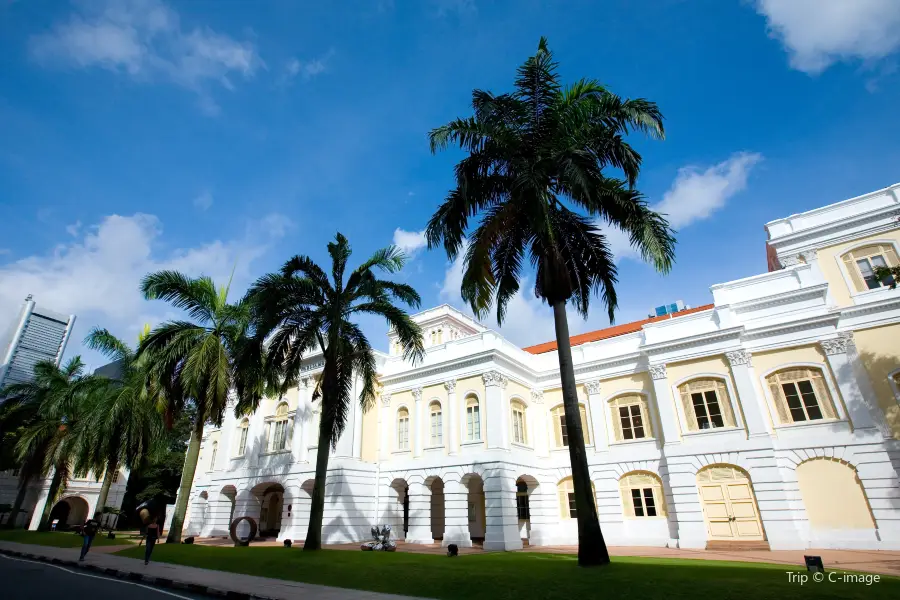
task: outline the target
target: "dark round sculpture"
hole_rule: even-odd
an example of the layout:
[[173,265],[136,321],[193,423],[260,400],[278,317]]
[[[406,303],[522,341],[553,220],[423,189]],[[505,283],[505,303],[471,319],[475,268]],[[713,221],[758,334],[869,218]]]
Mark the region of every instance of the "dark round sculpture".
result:
[[[236,519],[231,523],[230,530],[230,536],[236,546],[248,546],[252,540],[256,537],[258,530],[258,525],[254,519],[248,516],[244,516]],[[246,540],[238,539],[236,531],[238,525],[244,520],[248,521],[250,528],[250,532]]]

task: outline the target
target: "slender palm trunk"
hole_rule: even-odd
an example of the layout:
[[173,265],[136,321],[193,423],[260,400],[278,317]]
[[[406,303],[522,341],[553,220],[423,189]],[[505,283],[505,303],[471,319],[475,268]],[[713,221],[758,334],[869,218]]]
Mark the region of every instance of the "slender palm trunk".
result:
[[108,496],[112,481],[118,468],[118,461],[116,458],[110,457],[108,461],[106,470],[96,506],[96,512],[102,513],[107,504]]
[[6,529],[11,529],[15,527],[15,524],[18,513],[21,512],[21,508],[25,498],[30,480],[26,478],[20,478],[17,494],[12,507],[7,521],[5,525]]
[[47,531],[50,527],[50,515],[58,496],[62,480],[62,474],[66,465],[57,465],[54,471],[47,497],[44,505],[42,515],[38,527],[38,531]]
[[557,302],[553,306],[564,408],[577,514],[579,547],[578,552],[578,566],[590,566],[608,564],[610,560],[599,522],[590,476],[578,403],[568,326],[564,302]]
[[191,490],[198,461],[203,430],[204,420],[203,415],[198,413],[191,436],[185,459],[182,475],[173,516],[167,538],[165,543],[181,543],[182,532]]
[[320,422],[319,440],[317,450],[316,470],[311,503],[309,526],[303,548],[305,550],[320,550],[322,542],[322,527],[327,473],[331,442],[330,432],[333,431],[333,424],[323,417]]

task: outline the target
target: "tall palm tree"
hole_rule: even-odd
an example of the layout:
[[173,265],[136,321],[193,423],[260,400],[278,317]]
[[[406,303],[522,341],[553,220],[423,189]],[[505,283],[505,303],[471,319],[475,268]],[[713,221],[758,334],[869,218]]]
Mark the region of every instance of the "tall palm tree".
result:
[[47,498],[38,528],[45,531],[48,527],[50,513],[60,491],[66,484],[71,474],[71,465],[78,439],[74,433],[87,404],[96,396],[99,387],[96,379],[84,374],[85,367],[79,355],[69,360],[61,369],[54,361],[42,361],[35,366],[33,381],[13,384],[0,391],[0,397],[4,397],[4,416],[8,419],[22,419],[23,426],[16,447],[17,455],[23,466],[20,484],[10,520],[14,522],[15,516],[20,510],[29,481],[35,477],[44,477],[53,472]]
[[304,354],[320,348],[324,358],[323,372],[314,390],[313,400],[321,399],[321,414],[315,479],[308,530],[303,550],[320,550],[326,478],[330,450],[334,448],[344,428],[350,407],[354,376],[358,376],[362,383],[359,401],[365,411],[375,402],[377,379],[375,358],[368,340],[353,318],[365,314],[382,315],[397,334],[406,358],[417,362],[424,354],[421,330],[406,311],[396,305],[396,300],[413,308],[420,306],[420,297],[411,286],[377,278],[375,270],[394,273],[401,269],[405,261],[403,253],[393,246],[378,250],[345,278],[345,272],[351,249],[347,239],[338,232],[334,242],[327,245],[331,260],[331,278],[307,256],[296,256],[286,262],[280,272],[263,276],[248,291],[247,299],[253,307],[257,345],[265,339],[268,349],[268,370],[277,369],[284,388],[295,383]]
[[136,360],[136,351],[105,329],[93,328],[83,342],[86,346],[103,354],[117,365],[117,374],[97,395],[95,401],[91,403],[79,428],[79,449],[76,459],[76,467],[105,474],[98,499],[97,510],[104,511],[111,485],[121,465],[134,470],[162,439],[164,426],[157,404],[161,399],[161,390],[149,378],[146,359]]
[[[553,309],[578,522],[580,565],[606,564],[609,560],[592,495],[577,400],[566,311],[569,301],[586,319],[592,295],[598,292],[612,322],[616,305],[616,266],[601,224],[617,227],[629,235],[631,244],[662,273],[669,270],[674,259],[674,238],[665,218],[651,210],[635,187],[642,158],[623,138],[634,129],[657,138],[663,138],[663,118],[656,104],[643,99],[623,100],[593,80],[581,80],[565,88],[560,84],[555,63],[543,37],[536,53],[518,69],[514,92],[497,95],[476,89],[472,95],[474,116],[453,121],[429,132],[432,153],[455,143],[468,154],[455,166],[456,185],[429,221],[426,232],[429,247],[443,246],[451,260],[464,250],[465,269],[460,294],[478,316],[484,316],[496,302],[497,321],[502,324],[508,301],[519,291],[526,256],[535,272],[534,293]],[[481,217],[465,248],[469,218]],[[608,167],[622,172],[624,180],[603,174]]]
[[230,284],[217,288],[212,279],[206,276],[191,278],[174,271],[162,271],[146,275],[141,284],[142,293],[147,300],[158,299],[166,301],[176,308],[184,310],[192,320],[178,320],[165,322],[150,332],[140,344],[136,360],[148,360],[150,377],[163,388],[167,423],[171,423],[189,401],[195,406],[196,412],[173,517],[167,540],[170,544],[180,542],[191,488],[196,470],[204,424],[208,422],[221,425],[229,398],[229,390],[236,390],[240,402],[253,401],[245,395],[257,393],[261,386],[244,384],[252,373],[237,371],[235,362],[249,330],[249,312],[246,303],[229,304],[228,299]]

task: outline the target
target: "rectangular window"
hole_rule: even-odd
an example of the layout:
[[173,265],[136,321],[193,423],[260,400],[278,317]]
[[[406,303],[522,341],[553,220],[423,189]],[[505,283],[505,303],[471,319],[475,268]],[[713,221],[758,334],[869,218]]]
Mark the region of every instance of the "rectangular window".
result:
[[481,439],[480,432],[480,426],[479,407],[476,405],[471,405],[467,407],[467,441],[477,441]]
[[248,434],[248,427],[241,427],[241,435],[238,448],[238,456],[243,456],[245,453]]
[[559,419],[561,430],[561,442],[563,447],[568,447],[568,440],[567,427],[564,413],[559,415]]
[[514,410],[512,414],[513,418],[513,424],[514,442],[522,444],[526,443],[525,433],[524,416],[523,412],[519,410]]
[[286,443],[285,433],[287,422],[285,421],[278,421],[275,425],[275,431],[271,451],[280,451],[285,449],[285,441]]
[[885,285],[889,285],[893,284],[893,278],[890,277],[884,281],[877,279],[874,272],[875,268],[880,267],[887,267],[887,263],[882,255],[879,254],[857,260],[856,263],[868,289],[876,289]]
[[400,418],[398,421],[398,450],[409,450],[409,418]]
[[576,507],[575,496],[574,492],[568,492],[568,500],[569,512],[570,518],[575,519],[577,518],[577,512]]
[[724,422],[715,390],[710,390],[703,392],[696,392],[691,394],[691,398],[697,421],[698,429],[706,429],[724,427]]
[[619,412],[623,438],[627,440],[644,438],[645,434],[642,419],[640,405],[634,403],[634,405],[619,407]]
[[517,516],[519,520],[526,520],[530,519],[530,514],[529,507],[528,496],[524,494],[517,494],[516,500],[517,504]]
[[635,517],[653,517],[657,515],[652,488],[631,488],[631,496]]
[[794,422],[800,422],[808,420],[818,420],[823,418],[813,387],[812,382],[808,380],[802,380],[794,382],[783,383],[782,387],[791,417]]
[[431,446],[438,446],[442,445],[442,411],[433,411],[431,414]]

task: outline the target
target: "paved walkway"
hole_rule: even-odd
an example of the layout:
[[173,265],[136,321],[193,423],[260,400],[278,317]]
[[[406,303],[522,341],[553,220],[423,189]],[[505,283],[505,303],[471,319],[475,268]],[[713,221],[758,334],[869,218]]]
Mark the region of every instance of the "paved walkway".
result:
[[[140,579],[152,586],[158,579],[160,585],[170,586],[171,582],[179,582],[195,591],[206,591],[215,595],[238,594],[248,597],[281,600],[295,600],[300,597],[306,600],[415,600],[410,597],[339,588],[296,582],[162,563],[155,563],[145,566],[142,561],[95,551],[100,547],[91,550],[85,562],[76,565],[91,566],[102,571],[118,571],[120,576],[132,580]],[[60,548],[0,541],[0,551],[9,551],[33,555],[61,561],[65,564],[78,559],[80,548]]]

